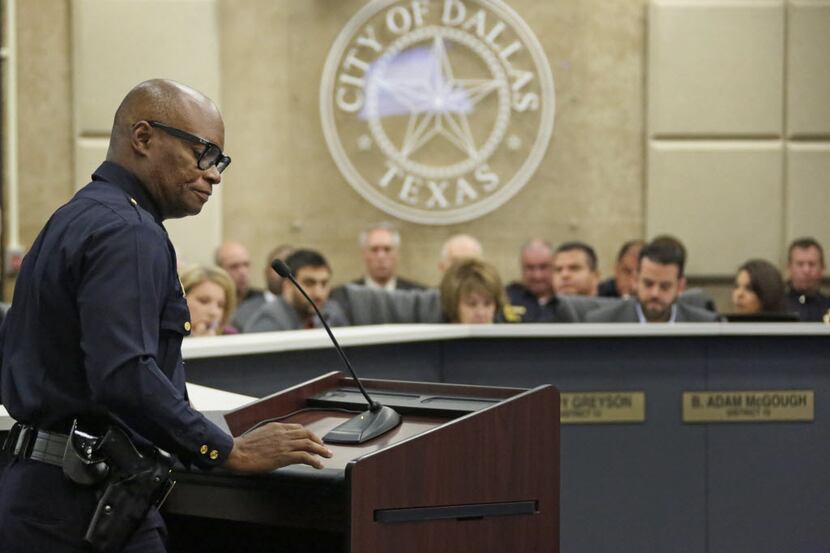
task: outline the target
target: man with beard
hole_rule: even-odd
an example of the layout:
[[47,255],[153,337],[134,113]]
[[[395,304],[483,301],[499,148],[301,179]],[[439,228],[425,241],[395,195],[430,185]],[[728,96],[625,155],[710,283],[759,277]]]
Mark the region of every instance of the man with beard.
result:
[[[243,332],[261,332],[317,328],[323,326],[312,307],[288,279],[282,281],[282,294],[270,302],[264,304],[251,316],[243,328]],[[331,326],[343,326],[348,324],[348,319],[336,301],[330,299],[332,271],[325,258],[315,250],[299,249],[287,257],[285,262],[291,269],[297,281],[305,290]]]
[[636,323],[713,322],[718,320],[716,313],[677,302],[678,297],[685,288],[686,282],[684,275],[685,257],[685,249],[679,241],[670,237],[664,236],[655,239],[644,247],[639,255],[638,279],[636,296],[589,312],[586,317],[586,322],[631,322]]

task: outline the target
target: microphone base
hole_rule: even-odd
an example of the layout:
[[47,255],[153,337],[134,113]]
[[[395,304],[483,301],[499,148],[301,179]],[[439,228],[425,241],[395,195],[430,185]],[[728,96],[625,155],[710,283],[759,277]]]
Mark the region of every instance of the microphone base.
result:
[[331,444],[360,444],[377,437],[397,427],[401,421],[400,415],[390,407],[384,406],[374,413],[370,410],[364,411],[333,429],[323,437],[323,442]]

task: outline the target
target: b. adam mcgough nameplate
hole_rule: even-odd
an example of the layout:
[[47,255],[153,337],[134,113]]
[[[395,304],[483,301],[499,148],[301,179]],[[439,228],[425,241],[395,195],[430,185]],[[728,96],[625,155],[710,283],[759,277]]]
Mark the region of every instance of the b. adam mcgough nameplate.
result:
[[814,390],[753,390],[751,391],[692,391],[682,393],[682,414],[683,422],[690,423],[742,422],[793,422],[814,420]]

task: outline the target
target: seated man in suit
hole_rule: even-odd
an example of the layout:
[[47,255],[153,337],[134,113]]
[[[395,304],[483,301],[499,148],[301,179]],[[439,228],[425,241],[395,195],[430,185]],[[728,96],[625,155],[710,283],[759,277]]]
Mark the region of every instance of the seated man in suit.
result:
[[[322,326],[312,307],[290,281],[284,280],[282,284],[282,294],[273,300],[262,305],[248,320],[243,328],[243,332],[260,332],[315,328]],[[290,267],[298,282],[306,291],[331,326],[343,326],[348,324],[348,320],[340,306],[334,300],[329,300],[332,271],[324,257],[314,250],[300,249],[287,257],[286,264]]]
[[236,310],[232,316],[231,325],[238,329],[242,328],[247,319],[264,301],[262,290],[251,287],[250,276],[250,255],[248,250],[242,243],[231,240],[226,240],[214,251],[214,263],[229,274],[234,283],[236,296],[235,300]]
[[709,311],[693,307],[676,300],[687,284],[684,276],[685,256],[685,249],[681,243],[673,238],[665,236],[657,238],[642,248],[639,258],[638,282],[635,296],[589,312],[586,317],[586,322],[635,322],[645,323],[668,322],[713,322],[718,320],[717,315]]
[[400,243],[400,233],[392,223],[382,222],[368,228],[360,233],[359,240],[365,267],[365,275],[352,283],[370,287],[391,290],[424,289],[423,285],[398,276],[398,267]]
[[447,239],[442,246],[438,263],[439,272],[443,274],[455,262],[463,259],[472,258],[482,259],[483,255],[483,248],[480,242],[473,236],[466,234],[456,234]]
[[637,281],[637,269],[640,252],[645,242],[639,239],[635,239],[624,242],[617,255],[614,270],[614,276],[600,282],[598,289],[598,295],[602,297],[627,297],[633,295]]
[[599,279],[598,262],[596,254],[593,248],[585,243],[577,241],[563,243],[556,249],[553,259],[553,288],[556,294],[566,294],[582,296],[597,296]]
[[263,304],[274,301],[276,297],[280,296],[282,292],[282,279],[271,266],[272,263],[275,259],[286,260],[287,256],[294,252],[294,248],[286,244],[282,244],[271,250],[266,258],[266,265],[264,274],[267,287],[262,294],[249,298],[236,308],[232,317],[231,325],[239,330],[243,329],[251,316],[259,310]]

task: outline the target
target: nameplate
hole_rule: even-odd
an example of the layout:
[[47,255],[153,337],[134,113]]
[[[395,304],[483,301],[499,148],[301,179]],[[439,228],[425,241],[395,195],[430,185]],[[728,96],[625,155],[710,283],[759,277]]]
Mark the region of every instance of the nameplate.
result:
[[620,423],[640,423],[645,421],[645,392],[640,391],[632,392],[611,392],[560,392],[560,423],[565,424]]
[[814,421],[814,390],[754,390],[752,391],[736,391],[682,392],[682,414],[683,422],[690,423],[744,422],[767,422]]

